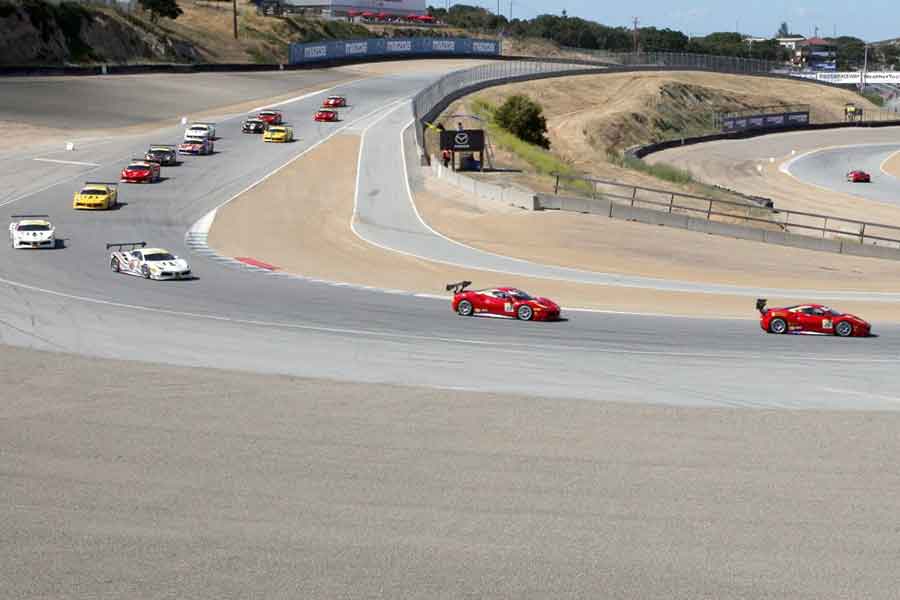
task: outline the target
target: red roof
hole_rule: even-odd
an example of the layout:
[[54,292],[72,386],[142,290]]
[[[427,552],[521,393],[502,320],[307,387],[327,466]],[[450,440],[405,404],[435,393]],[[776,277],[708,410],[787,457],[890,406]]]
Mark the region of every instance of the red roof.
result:
[[833,46],[834,44],[828,40],[822,38],[815,37],[806,39],[803,43],[804,45],[827,46]]

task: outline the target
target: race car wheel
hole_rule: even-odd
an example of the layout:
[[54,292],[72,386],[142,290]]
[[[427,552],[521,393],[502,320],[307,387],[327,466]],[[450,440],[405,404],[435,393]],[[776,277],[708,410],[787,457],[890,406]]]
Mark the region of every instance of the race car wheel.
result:
[[142,276],[146,279],[150,279],[150,272],[149,268],[145,265],[143,265],[141,269]]
[[523,305],[518,308],[517,313],[517,317],[519,320],[528,321],[532,319],[534,314],[533,309],[527,305]]
[[114,257],[111,260],[110,265],[111,269],[116,273],[120,272],[120,264],[118,258]]
[[779,318],[775,318],[770,322],[769,329],[770,332],[776,334],[782,334],[786,333],[788,328],[787,323],[784,319]]
[[458,303],[457,309],[458,315],[467,317],[473,315],[474,310],[473,306],[471,302],[467,300],[463,300]]
[[845,321],[841,321],[835,325],[835,334],[840,337],[850,337],[853,332],[853,326],[851,322]]

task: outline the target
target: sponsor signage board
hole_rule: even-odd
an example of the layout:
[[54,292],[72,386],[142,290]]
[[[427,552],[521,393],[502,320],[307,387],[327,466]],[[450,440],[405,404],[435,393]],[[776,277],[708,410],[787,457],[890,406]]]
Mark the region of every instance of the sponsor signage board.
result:
[[[828,71],[830,72],[798,72],[790,73],[791,76],[802,78],[814,79],[823,82],[842,85],[858,85],[862,82],[863,76],[860,71],[850,72]],[[867,84],[900,84],[900,71],[867,71],[865,74],[865,80]]]
[[496,56],[501,54],[501,42],[497,40],[475,40],[468,38],[423,38],[377,38],[365,40],[346,40],[290,45],[290,64],[298,64],[357,57],[378,57],[407,54],[416,55],[437,55],[450,54],[458,56]]
[[809,122],[809,112],[803,111],[791,112],[745,116],[739,117],[729,117],[722,119],[722,131],[726,133],[751,129],[759,129],[807,125]]
[[440,142],[441,150],[450,150],[456,152],[483,152],[485,147],[485,136],[483,130],[446,130],[441,132]]

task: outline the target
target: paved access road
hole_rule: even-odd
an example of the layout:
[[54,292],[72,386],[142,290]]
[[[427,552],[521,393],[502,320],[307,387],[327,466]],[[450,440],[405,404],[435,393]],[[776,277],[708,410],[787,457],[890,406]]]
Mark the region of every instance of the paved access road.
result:
[[[247,271],[192,252],[184,245],[185,230],[212,209],[337,130],[365,133],[368,151],[400,157],[399,128],[381,137],[379,127],[391,121],[391,110],[438,74],[412,72],[340,85],[333,92],[347,94],[352,105],[341,124],[314,124],[310,118],[325,92],[281,107],[300,139],[292,145],[264,145],[257,136],[239,134],[239,117],[218,120],[215,156],[188,157],[180,167],[164,169],[165,182],[146,186],[121,186],[123,206],[117,211],[90,213],[71,211],[71,195],[84,180],[114,180],[123,164],[152,143],[177,142],[181,126],[147,136],[101,141],[80,152],[8,157],[2,166],[3,195],[0,217],[22,212],[50,214],[66,244],[64,250],[24,253],[0,249],[0,306],[3,310],[2,341],[92,355],[374,382],[391,382],[608,400],[735,406],[896,408],[900,327],[875,324],[880,337],[866,340],[766,336],[753,319],[753,296],[747,296],[748,320],[677,319],[578,312],[562,323],[531,324],[489,319],[462,319],[451,314],[446,301],[352,289]],[[166,247],[190,259],[198,280],[173,283],[150,282],[110,272],[104,243],[135,240]],[[361,187],[361,194],[376,191],[395,198],[398,172],[388,172],[384,184]],[[80,107],[67,104],[60,121],[80,119]],[[85,164],[44,163],[36,172],[34,158],[77,161]],[[152,98],[136,100],[135,111],[152,104]],[[297,190],[298,209],[302,210],[303,190]],[[103,102],[103,90],[98,86],[96,102]]]

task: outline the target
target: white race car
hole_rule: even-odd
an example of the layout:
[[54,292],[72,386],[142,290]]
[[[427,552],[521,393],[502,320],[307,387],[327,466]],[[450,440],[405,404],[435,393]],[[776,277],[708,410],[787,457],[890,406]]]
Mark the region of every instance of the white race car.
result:
[[114,271],[156,280],[173,280],[191,278],[191,272],[189,264],[184,260],[161,248],[146,248],[146,242],[133,242],[131,243],[110,243],[106,245],[107,250],[115,249],[110,256],[110,268]]
[[212,140],[216,138],[215,124],[203,122],[204,123],[193,123],[185,130],[184,137],[185,139],[190,138],[207,137]]
[[52,224],[46,219],[47,215],[13,215],[12,218],[21,220],[9,223],[9,235],[11,247],[15,249],[26,248],[56,248],[55,230]]

